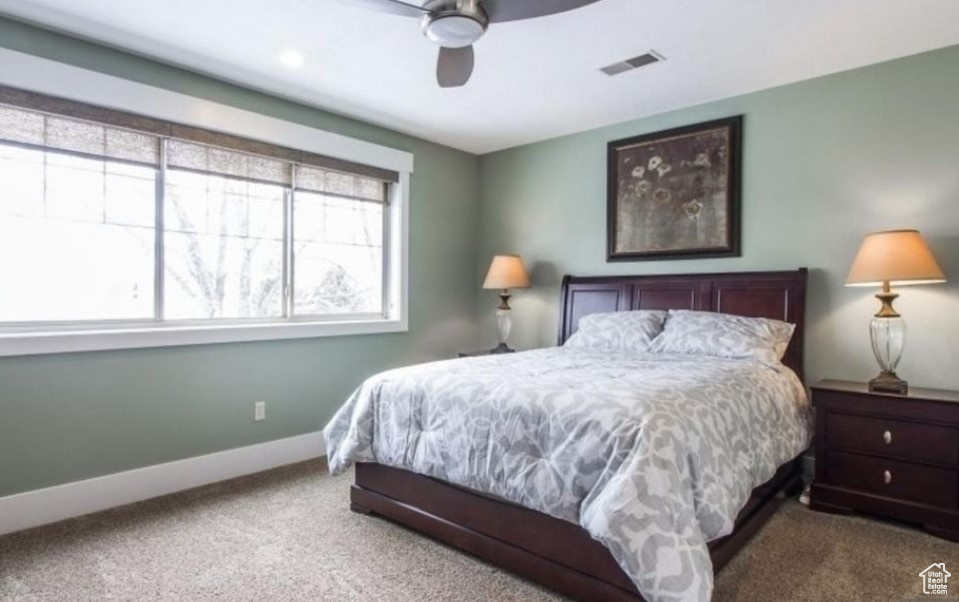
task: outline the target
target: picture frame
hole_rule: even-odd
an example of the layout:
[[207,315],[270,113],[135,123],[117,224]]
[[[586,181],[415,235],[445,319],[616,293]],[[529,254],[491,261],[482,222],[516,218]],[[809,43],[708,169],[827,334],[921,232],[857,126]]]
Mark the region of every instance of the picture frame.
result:
[[626,261],[708,258],[741,256],[740,228],[742,141],[743,115],[739,115],[612,141],[607,146],[607,262]]

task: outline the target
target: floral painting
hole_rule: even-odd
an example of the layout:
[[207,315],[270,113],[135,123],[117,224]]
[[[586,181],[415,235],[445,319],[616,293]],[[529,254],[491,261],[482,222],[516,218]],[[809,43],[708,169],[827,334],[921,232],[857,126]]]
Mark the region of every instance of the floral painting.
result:
[[608,149],[608,261],[625,260],[695,258],[739,255],[739,192],[740,148],[742,116],[729,118],[611,142]]

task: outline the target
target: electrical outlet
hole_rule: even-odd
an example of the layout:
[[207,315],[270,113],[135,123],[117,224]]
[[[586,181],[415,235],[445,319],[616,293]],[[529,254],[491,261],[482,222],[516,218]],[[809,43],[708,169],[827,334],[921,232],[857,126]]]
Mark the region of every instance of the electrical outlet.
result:
[[254,421],[261,421],[265,420],[265,401],[255,401],[254,404]]

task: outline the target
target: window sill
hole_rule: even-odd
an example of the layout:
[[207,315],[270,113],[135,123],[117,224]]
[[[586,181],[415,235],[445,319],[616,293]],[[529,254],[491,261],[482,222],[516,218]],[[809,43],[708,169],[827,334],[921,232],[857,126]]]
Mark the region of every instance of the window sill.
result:
[[380,318],[348,321],[300,322],[181,326],[165,326],[88,330],[70,330],[0,333],[0,357],[108,350],[245,342],[310,338],[404,332],[408,330],[405,320]]

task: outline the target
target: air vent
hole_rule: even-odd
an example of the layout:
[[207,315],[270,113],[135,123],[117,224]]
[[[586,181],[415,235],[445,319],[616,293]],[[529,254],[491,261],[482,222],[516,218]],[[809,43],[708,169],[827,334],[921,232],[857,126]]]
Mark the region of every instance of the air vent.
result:
[[600,71],[610,76],[618,75],[625,72],[654,63],[659,62],[666,59],[660,54],[652,50],[647,53],[602,67]]

